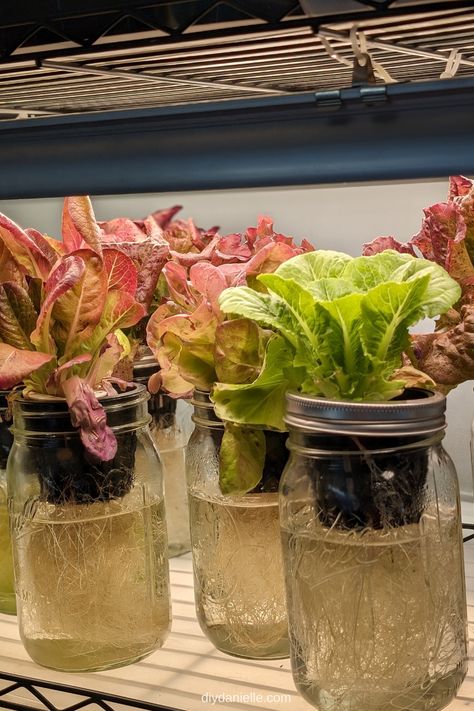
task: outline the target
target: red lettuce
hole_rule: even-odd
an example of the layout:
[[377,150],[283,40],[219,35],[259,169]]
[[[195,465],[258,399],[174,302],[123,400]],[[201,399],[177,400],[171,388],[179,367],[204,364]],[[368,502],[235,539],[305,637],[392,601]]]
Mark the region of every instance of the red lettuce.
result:
[[[273,272],[283,261],[314,248],[306,241],[299,247],[292,238],[274,232],[272,218],[260,217],[257,227],[250,227],[245,233],[221,236],[213,230],[204,233],[188,223],[185,244],[190,251],[178,254],[171,250],[171,258],[162,271],[167,284],[168,299],[152,314],[147,327],[147,342],[161,366],[161,371],[150,383],[155,390],[161,387],[174,397],[189,396],[195,387],[210,390],[214,382],[228,375],[228,369],[224,364],[228,343],[232,341],[243,359],[249,357],[250,361],[239,369],[240,377],[246,379],[255,377],[261,364],[258,354],[262,355],[262,349],[255,346],[263,338],[260,333],[255,334],[246,318],[235,322],[226,321],[218,303],[219,296],[228,286],[251,285],[263,290],[256,280],[258,274]],[[198,243],[202,245],[201,252],[195,251]],[[174,234],[181,233],[182,223]]]
[[1,214],[0,225],[4,263],[14,263],[15,269],[7,271],[20,279],[0,282],[0,389],[10,388],[23,381],[25,397],[33,392],[65,397],[70,408],[73,424],[78,427],[84,445],[92,455],[104,460],[112,459],[116,450],[115,436],[106,424],[104,411],[93,391],[107,386],[107,381],[124,352],[122,328],[133,326],[145,316],[145,309],[136,297],[139,279],[134,261],[114,246],[103,247],[100,228],[96,221],[89,198],[82,196],[66,198],[63,213],[63,242],[54,246],[53,241],[35,230],[24,230]]
[[412,358],[414,366],[427,374],[441,389],[447,391],[462,382],[474,378],[474,182],[463,176],[453,176],[449,179],[448,201],[435,204],[425,209],[420,231],[406,243],[400,243],[392,237],[380,237],[364,245],[364,254],[369,255],[389,249],[421,256],[442,266],[461,287],[461,298],[449,311],[438,319],[434,333],[412,335]]

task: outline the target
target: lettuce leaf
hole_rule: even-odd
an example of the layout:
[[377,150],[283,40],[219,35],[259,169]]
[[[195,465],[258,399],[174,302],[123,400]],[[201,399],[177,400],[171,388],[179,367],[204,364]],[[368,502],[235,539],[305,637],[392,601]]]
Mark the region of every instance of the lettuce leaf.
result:
[[31,350],[31,334],[35,328],[38,315],[31,299],[27,291],[21,286],[13,282],[5,282],[0,285],[0,341],[20,349]]
[[241,427],[233,423],[226,423],[226,425],[219,452],[219,469],[220,475],[219,482],[222,494],[242,495],[254,488],[261,479],[265,461],[266,443],[264,431],[247,427]]
[[54,359],[54,355],[15,348],[5,343],[0,343],[0,389],[6,390],[11,388]]
[[281,336],[274,334],[268,341],[264,362],[258,377],[253,382],[246,384],[230,384],[217,382],[214,386],[212,393],[212,399],[215,405],[216,413],[221,419],[245,425],[259,425],[284,431],[285,395],[287,390],[298,386],[303,374],[301,369],[294,368],[293,361],[295,352],[291,345]]
[[265,352],[265,348],[271,333],[260,328],[252,321],[248,319],[237,319],[221,323],[216,330],[214,353],[216,377],[218,381],[228,383],[244,383],[254,381],[258,376],[263,364]]

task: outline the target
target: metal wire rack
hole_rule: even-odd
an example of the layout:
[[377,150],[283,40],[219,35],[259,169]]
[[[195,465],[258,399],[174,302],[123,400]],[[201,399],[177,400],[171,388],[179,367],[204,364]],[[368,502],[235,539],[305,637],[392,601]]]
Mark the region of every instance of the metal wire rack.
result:
[[0,119],[8,119],[131,108],[146,108],[333,89],[351,86],[354,79],[354,61],[366,52],[375,68],[374,77],[365,81],[406,82],[474,75],[474,3],[451,0],[440,2],[401,0],[192,0],[156,1],[132,0],[87,0],[65,4],[52,0],[18,1],[3,7],[0,19]]

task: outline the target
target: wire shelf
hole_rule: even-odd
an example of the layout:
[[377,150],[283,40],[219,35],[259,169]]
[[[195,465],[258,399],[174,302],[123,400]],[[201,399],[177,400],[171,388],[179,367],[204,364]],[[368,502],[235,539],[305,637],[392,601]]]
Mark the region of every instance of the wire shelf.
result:
[[[95,0],[68,3],[67,13],[59,7],[63,4],[44,0],[30,3],[26,0],[3,12],[0,21],[0,120],[132,108],[146,108],[344,88],[353,84],[354,38],[350,33],[355,23],[373,62],[383,68],[393,82],[412,82],[441,78],[449,62],[456,61],[456,77],[474,76],[474,9],[471,3],[452,0],[433,2],[402,0],[328,0],[242,0],[182,0],[162,2]],[[377,81],[388,79],[382,74]]]

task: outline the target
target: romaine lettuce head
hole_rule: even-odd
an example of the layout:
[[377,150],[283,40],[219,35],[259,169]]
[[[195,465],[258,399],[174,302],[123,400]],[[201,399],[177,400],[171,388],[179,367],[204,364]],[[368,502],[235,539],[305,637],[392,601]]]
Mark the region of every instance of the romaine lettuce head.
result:
[[[279,413],[279,420],[272,416],[272,425],[283,428],[283,417],[285,388],[281,387],[282,372],[301,392],[329,398],[358,401],[390,399],[403,392],[404,379],[394,380],[393,375],[402,367],[402,354],[410,349],[409,328],[425,317],[433,317],[448,310],[460,298],[460,287],[440,265],[408,254],[388,250],[379,254],[354,258],[340,252],[320,251],[299,255],[280,266],[274,274],[262,274],[257,279],[266,287],[267,293],[257,293],[247,287],[237,287],[224,290],[219,299],[221,310],[230,315],[247,318],[278,333],[286,345],[277,358],[266,358],[258,378],[251,383],[230,386],[220,383],[215,387],[214,398],[218,415],[224,419],[246,424],[268,425],[268,382],[278,382],[279,406],[273,405],[273,413]],[[267,349],[274,347],[270,339]]]
[[[253,455],[257,445],[248,434],[253,426],[284,430],[285,394],[290,389],[325,398],[360,401],[388,400],[402,393],[405,387],[417,382],[422,386],[434,384],[416,369],[403,363],[403,354],[410,351],[409,328],[422,319],[446,312],[460,298],[460,287],[439,264],[392,249],[376,255],[353,258],[346,254],[332,251],[317,251],[299,255],[282,264],[273,274],[259,274],[258,281],[265,289],[264,293],[242,285],[224,290],[218,300],[221,310],[231,318],[219,327],[228,333],[225,343],[225,360],[238,372],[252,373],[251,365],[258,364],[258,374],[254,380],[217,382],[211,392],[217,414],[227,423],[225,437],[225,456],[221,458],[221,488],[226,493],[244,493],[257,484],[263,467]],[[257,330],[247,325],[253,322],[266,329],[262,339]]]

